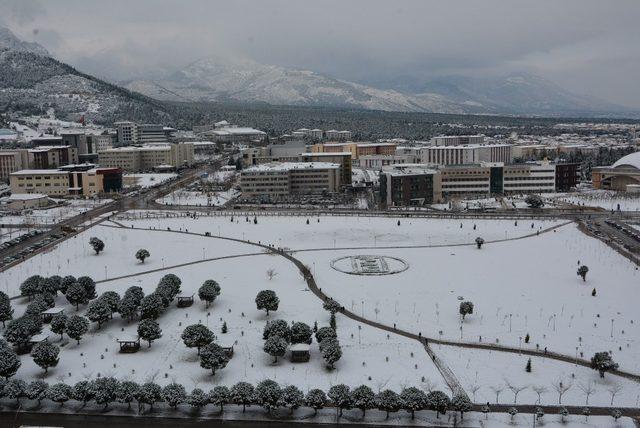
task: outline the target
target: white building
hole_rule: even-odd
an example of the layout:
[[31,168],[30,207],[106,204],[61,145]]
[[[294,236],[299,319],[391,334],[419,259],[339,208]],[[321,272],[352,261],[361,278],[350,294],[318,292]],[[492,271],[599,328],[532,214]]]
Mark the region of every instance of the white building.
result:
[[431,141],[432,144],[438,146],[454,146],[474,144],[484,144],[484,135],[467,135],[465,136],[445,136],[433,137]]
[[420,148],[421,158],[421,162],[440,165],[453,165],[472,164],[482,162],[499,162],[510,163],[513,159],[511,148],[512,146],[508,144],[492,144],[488,145],[438,146],[429,146]]

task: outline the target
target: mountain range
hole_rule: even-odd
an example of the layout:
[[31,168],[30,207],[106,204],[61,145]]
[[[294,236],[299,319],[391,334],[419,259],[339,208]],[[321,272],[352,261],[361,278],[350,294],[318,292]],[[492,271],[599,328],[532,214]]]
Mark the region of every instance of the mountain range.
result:
[[541,77],[525,73],[489,78],[450,76],[428,80],[412,79],[400,76],[391,81],[366,84],[353,82],[310,71],[263,64],[247,58],[217,56],[199,60],[173,71],[169,71],[159,78],[143,78],[114,84],[84,73],[55,59],[39,44],[20,40],[10,30],[0,27],[0,111],[14,110],[42,114],[53,110],[59,118],[76,119],[83,115],[96,122],[107,123],[122,119],[150,122],[166,122],[172,117],[163,101],[258,103],[277,105],[332,107],[388,111],[469,114],[502,114],[507,115],[639,117],[637,112],[591,97],[574,94]]

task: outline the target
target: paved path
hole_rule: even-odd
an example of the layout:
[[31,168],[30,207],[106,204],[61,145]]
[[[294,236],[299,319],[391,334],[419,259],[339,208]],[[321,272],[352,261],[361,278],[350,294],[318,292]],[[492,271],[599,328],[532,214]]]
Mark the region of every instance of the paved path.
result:
[[[365,318],[350,311],[343,306],[340,313],[353,320],[390,333],[417,340],[428,349],[429,345],[436,344],[474,349],[487,350],[517,354],[521,354],[552,359],[558,361],[579,365],[590,368],[590,361],[551,351],[547,352],[529,349],[522,349],[489,343],[453,341],[431,338],[393,327]],[[275,248],[265,244],[234,238],[218,236],[209,236],[193,232],[159,229],[133,228],[124,226],[125,229],[143,230],[153,232],[178,233],[237,242],[260,247],[283,257],[295,264],[298,269],[305,279],[310,290],[323,301],[329,298],[318,286],[309,268],[291,254],[283,250]],[[640,383],[640,375],[622,370],[615,370],[608,373],[635,381]],[[454,379],[449,379],[447,384],[455,391],[459,388]],[[119,226],[102,225],[106,227],[123,227]],[[510,239],[523,239],[523,237]],[[443,375],[447,381],[447,376]]]

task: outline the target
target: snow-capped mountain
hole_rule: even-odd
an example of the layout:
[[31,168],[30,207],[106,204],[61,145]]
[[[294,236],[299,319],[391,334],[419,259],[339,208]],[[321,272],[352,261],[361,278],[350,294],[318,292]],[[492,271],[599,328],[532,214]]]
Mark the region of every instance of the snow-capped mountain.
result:
[[89,120],[101,123],[108,123],[121,119],[128,119],[159,122],[169,117],[156,102],[142,95],[134,93],[80,72],[68,65],[51,58],[41,45],[21,41],[8,29],[0,27],[0,112],[9,111],[20,111],[30,114],[43,114],[52,110],[59,119],[77,120],[82,116]]
[[197,61],[179,71],[175,72],[160,80],[137,80],[125,83],[125,87],[157,99],[187,101],[223,101],[262,102],[275,105],[333,106],[395,111],[466,113],[478,111],[476,106],[452,102],[445,97],[436,94],[424,93],[416,97],[393,90],[385,90],[333,78],[310,71],[288,69],[281,67],[261,64],[248,59],[209,58]]
[[625,113],[629,110],[591,97],[576,95],[541,77],[524,73],[491,78],[480,78],[453,76],[424,81],[399,80],[371,85],[366,85],[338,79],[314,72],[261,64],[252,60],[223,57],[214,57],[197,61],[160,79],[136,80],[122,83],[130,90],[137,91],[156,99],[178,101],[218,101],[261,102],[276,105],[332,106],[394,111],[457,113],[533,114],[538,115],[594,115],[612,113]]

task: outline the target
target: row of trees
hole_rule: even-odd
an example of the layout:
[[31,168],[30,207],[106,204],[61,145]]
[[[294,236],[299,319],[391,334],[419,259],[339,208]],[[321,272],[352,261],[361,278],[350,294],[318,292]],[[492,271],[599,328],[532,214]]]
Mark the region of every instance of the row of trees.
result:
[[352,389],[345,384],[334,385],[326,393],[320,389],[311,389],[305,395],[297,386],[291,385],[282,387],[274,380],[264,380],[256,385],[246,382],[239,382],[231,387],[217,386],[207,392],[195,387],[188,395],[183,385],[174,382],[163,387],[153,382],[141,384],[129,380],[119,381],[112,377],[101,377],[94,380],[82,380],[72,386],[61,382],[50,385],[40,379],[27,383],[21,379],[0,380],[0,396],[16,400],[17,404],[23,398],[40,401],[48,399],[61,405],[70,400],[74,400],[86,404],[92,401],[107,408],[113,402],[126,403],[130,409],[133,402],[137,402],[139,411],[145,410],[147,406],[151,411],[156,403],[165,403],[175,409],[178,405],[186,404],[193,408],[201,409],[209,404],[219,406],[222,412],[226,404],[233,404],[243,406],[243,413],[247,406],[256,405],[263,407],[268,413],[278,408],[288,408],[292,414],[297,408],[305,406],[314,409],[314,413],[331,405],[336,408],[338,416],[342,416],[343,410],[354,409],[361,410],[364,418],[367,410],[376,408],[388,414],[402,410],[409,412],[413,418],[417,410],[434,410],[438,417],[450,410],[459,411],[462,418],[464,413],[471,410],[472,404],[466,396],[458,395],[450,399],[444,392],[435,390],[428,393],[414,387],[405,388],[399,394],[389,389],[384,390],[376,394],[369,386],[362,385]]

